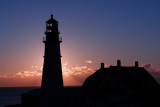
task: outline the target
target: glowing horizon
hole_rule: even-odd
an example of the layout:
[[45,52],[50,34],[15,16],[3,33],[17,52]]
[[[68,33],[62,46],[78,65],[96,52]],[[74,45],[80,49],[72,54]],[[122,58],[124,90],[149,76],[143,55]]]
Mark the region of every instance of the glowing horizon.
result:
[[[42,67],[36,66],[31,66],[32,70],[30,71],[21,71],[14,74],[4,75],[0,75],[0,87],[28,87],[37,86],[41,86],[42,71]],[[62,69],[63,76],[63,80],[64,86],[81,86],[87,77],[88,77],[93,74],[96,70],[100,69],[100,67],[98,68],[88,68],[90,67],[83,65],[85,66],[77,66],[79,65],[74,66],[74,67],[68,64],[69,63],[64,63]],[[154,69],[151,64],[142,64],[141,67],[143,67],[147,70],[148,70],[151,75],[156,79],[156,81],[160,83],[160,69]],[[105,65],[105,67],[109,67],[107,66]]]

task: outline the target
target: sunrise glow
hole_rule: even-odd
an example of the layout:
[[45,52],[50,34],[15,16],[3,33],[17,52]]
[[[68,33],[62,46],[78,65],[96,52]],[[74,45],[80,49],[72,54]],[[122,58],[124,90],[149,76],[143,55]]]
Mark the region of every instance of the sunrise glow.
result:
[[62,61],[63,81],[65,86],[76,85],[82,85],[86,78],[100,68],[100,63],[104,62],[106,67],[112,65],[116,65],[116,61],[120,59],[122,62],[122,66],[133,66],[135,61],[139,61],[140,65],[147,69],[155,78],[160,83],[160,64],[159,60],[160,56],[160,29],[160,16],[159,12],[160,10],[159,1],[123,1],[115,0],[118,2],[112,1],[80,1],[62,1],[38,1],[40,2],[30,0],[22,1],[21,0],[11,1],[9,2],[4,0],[0,2],[0,10],[1,14],[0,23],[0,69],[0,87],[10,87],[33,86],[41,86],[42,70],[43,68],[44,44],[41,39],[45,36],[44,32],[46,29],[46,22],[51,14],[51,8],[54,18],[58,20],[59,24],[60,37],[62,37],[61,49]]

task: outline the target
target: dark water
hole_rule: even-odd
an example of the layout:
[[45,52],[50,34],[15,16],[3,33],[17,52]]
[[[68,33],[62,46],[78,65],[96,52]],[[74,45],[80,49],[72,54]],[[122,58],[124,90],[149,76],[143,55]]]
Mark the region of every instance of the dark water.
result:
[[40,87],[11,87],[1,88],[0,86],[0,107],[4,107],[5,105],[20,104],[21,102],[21,96],[20,95],[31,90],[39,88]]

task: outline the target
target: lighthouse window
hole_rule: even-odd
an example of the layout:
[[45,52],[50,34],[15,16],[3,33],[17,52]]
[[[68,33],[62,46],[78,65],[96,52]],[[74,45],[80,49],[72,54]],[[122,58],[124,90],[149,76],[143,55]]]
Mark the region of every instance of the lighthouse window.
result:
[[47,30],[47,32],[51,32],[51,30]]
[[47,24],[48,27],[51,27],[52,26],[52,22],[51,24]]

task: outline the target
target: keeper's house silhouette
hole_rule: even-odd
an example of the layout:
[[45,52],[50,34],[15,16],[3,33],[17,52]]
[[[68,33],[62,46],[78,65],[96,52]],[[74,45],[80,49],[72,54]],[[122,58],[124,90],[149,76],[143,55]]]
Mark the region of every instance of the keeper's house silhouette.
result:
[[120,60],[117,61],[117,66],[110,66],[109,68],[105,68],[102,62],[100,69],[87,78],[82,86],[76,87],[64,87],[63,85],[62,72],[61,63],[60,44],[62,40],[59,36],[58,26],[58,22],[53,18],[52,14],[51,17],[46,23],[46,33],[45,31],[46,36],[43,40],[45,46],[45,50],[42,81],[41,89],[34,90],[26,93],[21,96],[21,103],[20,107],[78,107],[160,107],[160,92],[159,84],[155,80],[143,67],[139,67],[137,61],[135,62],[135,66],[130,67],[126,67],[122,66]]

